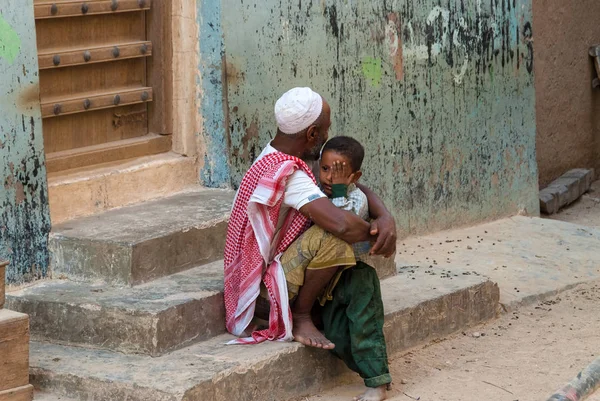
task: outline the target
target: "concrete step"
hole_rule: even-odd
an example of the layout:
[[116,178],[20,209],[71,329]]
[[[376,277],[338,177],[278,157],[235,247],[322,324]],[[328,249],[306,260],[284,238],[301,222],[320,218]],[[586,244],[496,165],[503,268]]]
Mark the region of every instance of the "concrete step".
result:
[[36,391],[34,393],[33,400],[36,401],[80,401],[63,395],[59,395],[52,393]]
[[[307,348],[297,343],[267,343],[251,346],[227,346],[223,344],[233,337],[224,334],[156,358],[44,343],[33,343],[31,351],[31,379],[37,389],[74,398],[102,401],[126,399],[130,401],[224,400],[286,400],[323,390],[348,371],[340,362],[325,351]],[[427,269],[404,268],[395,276],[382,281],[382,290],[386,311],[385,328],[390,354],[429,340],[441,337],[493,318],[497,315],[499,292],[497,285],[487,279],[474,274],[464,275],[460,270],[452,269],[443,274],[431,275]]]
[[225,332],[223,294],[223,261],[214,262],[131,288],[115,288],[100,284],[79,283],[66,280],[51,280],[7,294],[7,307],[30,315],[32,339],[42,341],[49,341],[63,344],[82,345],[115,350],[126,353],[139,353],[156,356],[191,343],[207,339]]
[[227,221],[235,192],[228,190],[197,189],[165,198],[109,211],[101,214],[70,221],[53,227],[50,239],[53,275],[56,279],[62,275],[77,281],[100,281],[115,285],[136,285],[222,258]]
[[[157,356],[189,344],[207,339],[225,332],[223,294],[223,261],[219,260],[138,286],[117,288],[102,284],[93,284],[63,280],[51,280],[8,293],[7,305],[10,309],[30,315],[32,337],[36,340],[62,344],[88,346],[114,350],[125,353],[138,353]],[[390,277],[395,270],[394,260],[380,258],[376,264],[379,277]]]
[[197,168],[195,158],[182,156],[172,152],[108,163],[82,168],[69,170],[48,174],[48,192],[51,220],[54,225],[77,218],[104,212],[111,209],[163,197],[186,190],[198,185]]

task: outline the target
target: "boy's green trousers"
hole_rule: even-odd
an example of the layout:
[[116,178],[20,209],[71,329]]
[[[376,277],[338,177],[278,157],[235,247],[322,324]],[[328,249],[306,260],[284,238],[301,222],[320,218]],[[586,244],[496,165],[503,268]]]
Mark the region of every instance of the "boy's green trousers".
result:
[[333,299],[327,302],[323,308],[323,323],[326,337],[336,345],[332,352],[346,363],[349,368],[361,375],[366,386],[375,388],[392,382],[389,370],[386,346],[383,332],[384,314],[379,280],[375,269],[360,261],[355,266],[344,271],[333,292]]

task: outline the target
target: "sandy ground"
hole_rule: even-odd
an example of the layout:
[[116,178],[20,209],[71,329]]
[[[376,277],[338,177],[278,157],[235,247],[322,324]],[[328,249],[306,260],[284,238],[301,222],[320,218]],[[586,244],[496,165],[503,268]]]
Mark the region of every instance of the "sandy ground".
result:
[[[400,401],[420,400],[426,401],[544,401],[567,383],[600,354],[600,281],[591,281],[548,299],[500,316],[497,320],[438,341],[415,348],[391,358],[390,366],[394,381],[394,388],[389,394],[389,400]],[[600,180],[592,185],[592,190],[572,205],[548,218],[591,227],[600,227]],[[324,393],[303,399],[307,401],[335,401],[350,400],[365,389],[357,376],[354,384],[338,387]],[[587,401],[600,401],[600,391],[597,391]]]
[[[400,401],[418,400],[425,401],[525,401],[544,400],[569,381],[600,354],[600,314],[597,309],[600,304],[600,281],[582,285],[543,302],[503,315],[499,319],[433,343],[427,344],[391,358],[391,368],[395,386],[388,399]],[[329,401],[348,400],[362,391],[361,381],[357,377],[356,384],[341,387],[306,399],[312,401],[325,400]],[[600,393],[587,400],[600,401]]]

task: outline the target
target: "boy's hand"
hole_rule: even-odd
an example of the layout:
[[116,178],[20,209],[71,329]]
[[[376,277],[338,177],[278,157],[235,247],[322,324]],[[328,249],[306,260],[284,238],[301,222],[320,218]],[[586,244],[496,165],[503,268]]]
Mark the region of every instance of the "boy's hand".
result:
[[355,175],[354,173],[351,173],[351,168],[347,163],[339,161],[334,161],[332,167],[332,172],[331,176],[333,185],[338,184],[343,184],[347,186],[353,182]]

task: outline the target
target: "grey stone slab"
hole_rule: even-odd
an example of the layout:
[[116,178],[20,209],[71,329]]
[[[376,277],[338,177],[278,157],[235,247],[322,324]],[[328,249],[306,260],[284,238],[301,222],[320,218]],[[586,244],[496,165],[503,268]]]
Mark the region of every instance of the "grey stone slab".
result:
[[540,207],[541,211],[547,214],[554,214],[561,208],[574,202],[591,188],[595,171],[586,169],[573,169],[564,174],[545,188],[540,191]]
[[580,179],[575,177],[568,177],[562,176],[553,182],[549,187],[559,186],[557,187],[564,186],[568,188],[568,193],[565,204],[561,204],[561,206],[565,206],[573,202],[579,198],[582,193],[580,193]]
[[[105,351],[38,343],[32,343],[31,360],[31,381],[41,390],[86,400],[103,401],[121,399],[132,401],[226,400],[247,401],[253,400],[278,401],[292,399],[318,391],[335,383],[341,376],[349,373],[342,363],[323,350],[310,349],[299,344],[271,342],[250,346],[228,346],[223,344],[233,337],[226,334],[156,358]],[[432,276],[423,269],[414,269],[382,281],[382,290],[386,311],[385,332],[391,354],[424,341],[439,337],[495,317],[497,312],[499,292],[497,286],[486,278],[464,274],[458,269],[451,269],[450,275]]]
[[223,261],[218,261],[132,288],[112,288],[106,285],[80,283],[64,280],[47,281],[8,294],[7,307],[30,315],[32,339],[112,349],[127,353],[141,353],[155,356],[191,343],[203,340],[225,332],[223,296]]
[[564,174],[562,177],[572,178],[576,178],[579,182],[579,194],[580,196],[587,192],[590,189],[594,179],[594,169],[573,169]]
[[[571,186],[560,184],[556,182],[551,183],[546,189],[552,192],[556,196],[558,200],[559,208],[561,208],[566,205],[570,203],[570,199],[574,196],[575,190],[571,184]],[[577,181],[572,181],[575,182]]]
[[541,212],[545,213],[550,215],[556,213],[559,209],[558,196],[550,190],[546,188],[546,189],[540,191],[539,195],[540,203],[540,208]]
[[105,213],[68,222],[54,227],[50,239],[50,247],[52,254],[52,266],[54,277],[63,275],[76,280],[93,282],[100,281],[117,285],[132,285],[139,284],[222,258],[227,222],[234,196],[234,191],[202,189],[158,200],[114,210]]

